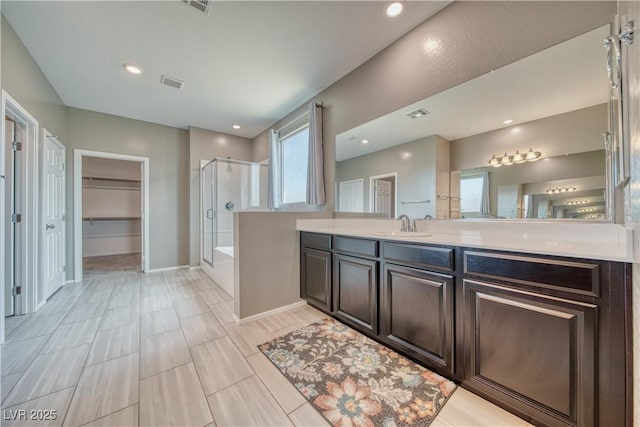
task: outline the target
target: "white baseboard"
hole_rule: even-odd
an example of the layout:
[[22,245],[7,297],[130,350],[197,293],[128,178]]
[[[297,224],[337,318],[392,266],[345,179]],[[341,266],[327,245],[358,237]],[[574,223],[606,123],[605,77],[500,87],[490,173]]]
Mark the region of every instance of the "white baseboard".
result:
[[240,319],[233,313],[233,319],[236,324],[240,325],[272,315],[281,312],[288,311],[288,310],[306,305],[306,301],[302,300],[297,302],[270,310],[256,314],[251,316]]
[[168,271],[184,269],[188,269],[191,267],[188,265],[184,265],[180,266],[168,267],[164,268],[152,269],[145,271],[145,273],[152,273]]
[[200,270],[203,268],[200,266],[190,266],[189,269],[192,270]]
[[65,283],[66,284],[64,285],[73,283],[77,282],[73,279],[69,279],[71,280],[66,280]]

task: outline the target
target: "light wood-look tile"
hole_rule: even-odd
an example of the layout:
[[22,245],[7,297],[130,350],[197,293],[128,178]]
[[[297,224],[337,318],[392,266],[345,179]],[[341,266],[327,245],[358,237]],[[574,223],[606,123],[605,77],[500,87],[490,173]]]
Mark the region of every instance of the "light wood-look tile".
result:
[[329,317],[329,316],[325,314],[320,311],[315,309],[308,305],[304,305],[304,306],[296,308],[291,311],[291,315],[299,322],[305,325],[307,325]]
[[172,307],[172,301],[167,291],[163,292],[165,293],[154,295],[146,296],[142,297],[142,313],[148,313],[157,311]]
[[209,306],[210,310],[216,317],[221,324],[226,325],[224,324],[234,323],[233,316],[233,300],[226,301],[210,305]]
[[138,324],[133,324],[122,327],[110,329],[98,332],[95,337],[92,347],[87,360],[87,365],[103,362],[108,360],[139,351],[139,328]]
[[506,411],[470,392],[460,387],[458,387],[447,403],[443,407],[432,424],[434,426],[463,426],[486,427],[503,427],[530,426],[527,422]]
[[199,290],[198,293],[203,300],[209,305],[218,303],[229,300],[232,298],[223,291],[219,291],[219,290],[215,288],[205,290]]
[[19,326],[20,325],[31,316],[28,313],[27,315],[23,315],[11,316],[5,317],[5,329],[8,330],[12,330]]
[[136,404],[126,408],[83,425],[83,427],[138,427],[138,405]]
[[252,368],[262,381],[285,412],[289,413],[304,404],[306,400],[303,396],[262,353],[257,353],[247,358],[247,359]]
[[203,426],[212,422],[213,418],[202,390],[194,365],[190,363],[142,380],[140,384],[140,426]]
[[139,363],[138,352],[105,362],[87,367],[81,377],[75,394],[70,406],[64,426],[78,426],[125,408],[138,402],[139,378]]
[[191,361],[191,356],[181,329],[174,330],[150,336],[143,339],[141,345],[141,378],[145,378],[189,362]]
[[108,300],[110,298],[112,291],[112,287],[105,289],[106,286],[102,286],[98,289],[95,289],[85,292],[78,297],[77,303],[81,304],[85,304],[99,302]]
[[173,301],[178,301],[183,299],[190,298],[199,297],[196,291],[193,287],[189,286],[179,286],[170,288],[169,293]]
[[299,320],[288,312],[281,312],[259,319],[258,322],[262,324],[269,332],[271,332],[291,326],[293,324],[299,324]]
[[257,345],[264,343],[272,339],[273,337],[266,329],[263,325],[256,321],[241,325],[237,325],[234,323],[223,325],[229,336],[240,350],[244,356],[248,356],[258,352]]
[[1,389],[1,393],[0,402],[2,402],[13,388],[20,378],[22,376],[23,372],[13,374],[9,375],[4,375],[1,377],[1,381],[0,385]]
[[289,414],[289,417],[296,427],[329,427],[330,425],[326,419],[315,410],[311,404],[307,403],[301,406]]
[[101,318],[96,318],[83,321],[60,325],[50,338],[42,350],[42,353],[46,353],[53,352],[85,344],[91,343],[101,322]]
[[200,314],[209,312],[209,308],[200,298],[196,297],[197,298],[187,298],[178,300],[173,302],[173,305],[179,318],[185,318]]
[[226,336],[226,332],[222,325],[220,324],[212,313],[209,312],[185,318],[180,321],[190,348],[191,347]]
[[208,400],[218,426],[291,426],[292,423],[259,379],[254,375],[209,397]]
[[166,309],[143,314],[141,318],[141,336],[145,337],[175,329],[180,328],[180,324],[173,308],[168,308]]
[[280,329],[274,330],[271,334],[272,337],[275,338],[282,336],[306,326],[306,324],[298,323],[294,323]]
[[89,344],[47,354],[39,355],[20,379],[3,403],[4,406],[12,406],[30,400],[73,386],[77,383],[81,373],[83,364],[89,350]]
[[[71,399],[73,394],[74,388],[70,387],[51,394],[10,407],[3,409],[2,426],[7,427],[30,426],[61,426]],[[30,412],[33,411],[49,411],[50,420],[44,419],[41,420],[32,418]],[[25,411],[25,415],[26,419],[12,419],[11,414],[21,410]]]
[[56,313],[51,315],[41,316],[31,316],[15,329],[6,340],[6,342],[16,341],[31,338],[48,335],[52,334],[61,322],[65,314],[63,313]]
[[253,372],[249,364],[228,337],[224,337],[217,340],[205,343],[192,348],[191,350],[196,367],[206,395],[210,395],[226,387],[252,375]]
[[66,315],[62,323],[64,324],[76,322],[89,319],[102,317],[105,311],[107,303],[107,300],[100,300],[100,301],[85,303],[81,303],[77,302]]
[[113,293],[110,298],[107,306],[107,310],[112,309],[126,307],[138,302],[140,295],[138,292],[131,291],[129,292]]
[[1,346],[1,368],[2,376],[10,375],[19,372],[25,371],[38,354],[49,338],[48,336],[43,336],[24,340],[7,342]]
[[138,323],[140,319],[140,308],[139,304],[133,304],[133,305],[115,309],[107,310],[104,314],[102,323],[99,330],[105,330],[124,326],[132,324]]

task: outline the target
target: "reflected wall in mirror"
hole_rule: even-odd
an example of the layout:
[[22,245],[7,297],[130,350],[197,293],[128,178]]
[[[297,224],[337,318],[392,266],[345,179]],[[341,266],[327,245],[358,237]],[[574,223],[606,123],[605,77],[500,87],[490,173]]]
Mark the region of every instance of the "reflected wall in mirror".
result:
[[[336,210],[392,217],[405,214],[415,219],[429,215],[438,218],[606,219],[607,209],[605,148],[602,134],[608,130],[608,84],[606,70],[606,54],[601,41],[611,33],[608,25],[579,36],[338,135],[336,139]],[[516,155],[529,153],[540,152],[539,158],[519,163]],[[502,158],[506,155],[502,167],[490,167],[491,157]]]

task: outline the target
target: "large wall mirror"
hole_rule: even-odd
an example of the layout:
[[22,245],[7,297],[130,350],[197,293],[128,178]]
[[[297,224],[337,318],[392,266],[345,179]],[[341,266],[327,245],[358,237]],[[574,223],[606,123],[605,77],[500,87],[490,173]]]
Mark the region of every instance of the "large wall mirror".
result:
[[413,218],[506,218],[603,220],[608,218],[607,169],[603,134],[609,128],[609,88],[603,39],[611,33],[608,25],[586,33],[338,135],[336,139],[336,211],[362,212],[385,217],[395,217],[405,214]]

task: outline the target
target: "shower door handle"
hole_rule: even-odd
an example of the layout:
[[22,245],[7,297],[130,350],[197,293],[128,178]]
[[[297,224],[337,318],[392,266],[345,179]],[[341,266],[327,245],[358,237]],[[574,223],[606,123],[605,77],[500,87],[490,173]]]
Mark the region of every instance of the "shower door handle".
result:
[[46,230],[53,229],[55,229],[55,224],[46,224]]

